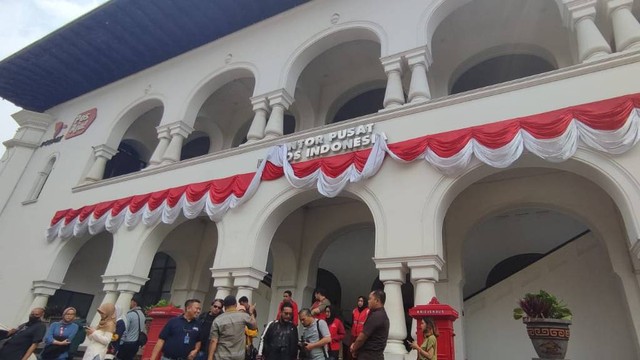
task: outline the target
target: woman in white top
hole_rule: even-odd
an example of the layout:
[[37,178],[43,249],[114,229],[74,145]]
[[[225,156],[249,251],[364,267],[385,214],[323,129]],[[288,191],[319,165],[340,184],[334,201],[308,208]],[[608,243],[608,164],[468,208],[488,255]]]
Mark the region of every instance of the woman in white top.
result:
[[88,344],[83,357],[83,360],[104,360],[107,352],[107,348],[112,339],[113,334],[115,331],[115,308],[114,304],[107,303],[100,306],[97,311],[100,315],[101,319],[98,325],[95,329],[90,327],[86,327],[86,337],[88,341]]

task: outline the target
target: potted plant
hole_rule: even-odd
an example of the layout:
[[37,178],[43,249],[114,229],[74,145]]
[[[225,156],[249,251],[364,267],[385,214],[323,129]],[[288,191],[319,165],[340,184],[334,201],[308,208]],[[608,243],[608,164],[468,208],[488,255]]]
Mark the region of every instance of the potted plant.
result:
[[523,298],[518,301],[518,307],[514,309],[513,314],[515,320],[522,319],[527,328],[527,332],[532,342],[537,355],[542,359],[564,359],[566,353],[570,333],[569,326],[571,323],[572,313],[565,303],[554,296],[545,291],[541,290],[537,293],[527,293]]

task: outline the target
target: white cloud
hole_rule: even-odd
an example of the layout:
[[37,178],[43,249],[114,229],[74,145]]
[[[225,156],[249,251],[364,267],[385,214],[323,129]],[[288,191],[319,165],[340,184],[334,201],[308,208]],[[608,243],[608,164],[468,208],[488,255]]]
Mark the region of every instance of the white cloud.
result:
[[[1,11],[0,12],[0,60],[7,57],[93,9],[107,1],[105,0],[0,0]],[[13,137],[17,126],[10,115],[21,109],[4,100],[0,100],[0,143]],[[0,145],[0,156],[5,152],[5,147]]]

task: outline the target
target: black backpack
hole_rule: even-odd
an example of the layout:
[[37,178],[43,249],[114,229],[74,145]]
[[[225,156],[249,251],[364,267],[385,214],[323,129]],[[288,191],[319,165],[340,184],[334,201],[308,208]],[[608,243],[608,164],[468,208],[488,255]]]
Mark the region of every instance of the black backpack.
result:
[[138,336],[137,345],[141,347],[147,344],[148,339],[147,335],[144,331],[143,333],[144,324],[141,320],[140,315],[139,317],[138,311],[134,310],[133,311],[136,315],[138,317],[139,323],[139,331]]

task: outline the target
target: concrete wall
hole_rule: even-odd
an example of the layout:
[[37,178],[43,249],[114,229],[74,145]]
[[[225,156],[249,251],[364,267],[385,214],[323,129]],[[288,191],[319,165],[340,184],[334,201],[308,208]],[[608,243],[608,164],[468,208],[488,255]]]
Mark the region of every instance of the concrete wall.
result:
[[521,321],[512,319],[512,309],[516,307],[516,301],[528,292],[536,292],[541,289],[550,292],[566,302],[573,313],[573,322],[567,355],[567,359],[632,359],[637,357],[633,336],[633,329],[627,313],[619,279],[612,271],[605,251],[593,234],[588,234],[470,299],[465,302],[465,319],[466,359],[471,360],[515,359],[537,357]]

